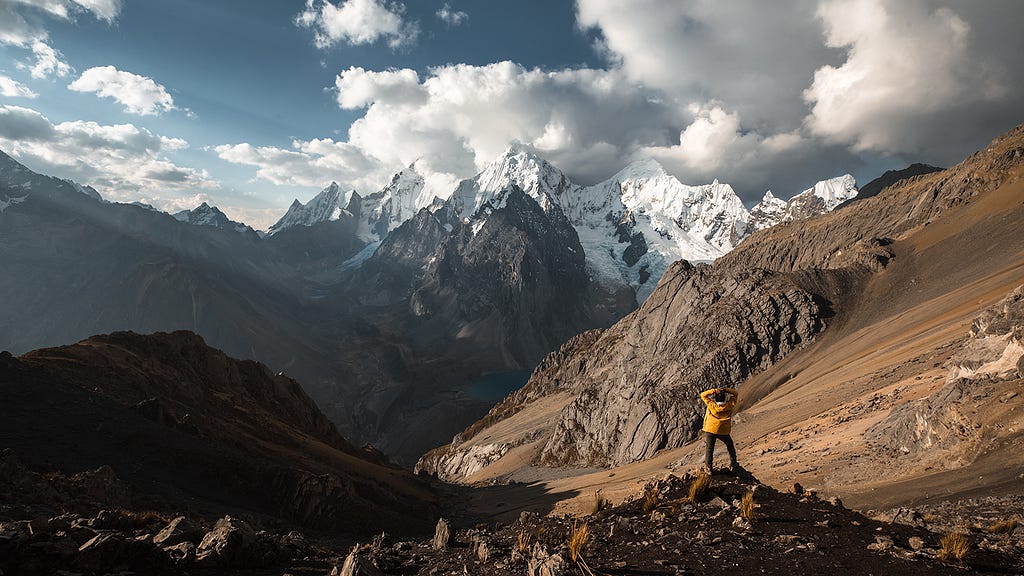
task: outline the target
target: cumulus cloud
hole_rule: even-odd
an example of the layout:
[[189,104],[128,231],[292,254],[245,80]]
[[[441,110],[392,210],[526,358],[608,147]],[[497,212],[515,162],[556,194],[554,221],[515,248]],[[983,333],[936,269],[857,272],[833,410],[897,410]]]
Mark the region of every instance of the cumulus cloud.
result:
[[372,44],[381,40],[386,41],[390,47],[395,48],[415,43],[419,33],[418,23],[408,21],[404,18],[405,8],[403,3],[380,0],[342,0],[338,5],[329,0],[307,0],[305,8],[295,19],[295,23],[300,27],[313,29],[316,46],[324,50],[339,43],[351,45]]
[[821,40],[821,26],[814,16],[816,0],[785,0],[778,2],[747,0],[720,2],[709,0],[638,0],[634,3],[615,0],[578,0],[577,21],[580,27],[599,30],[605,49],[630,80],[660,89],[678,99],[683,106],[719,101],[739,115],[749,126],[764,133],[789,131],[799,126],[807,111],[800,94],[818,67],[833,61],[841,54],[824,46]]
[[469,15],[465,11],[453,10],[449,3],[447,1],[435,14],[441,21],[452,27],[460,25],[468,21]]
[[68,75],[72,70],[70,66],[64,60],[63,54],[50,46],[44,40],[36,40],[32,42],[31,48],[35,59],[33,64],[25,64],[20,67],[29,69],[32,77],[38,79],[46,78],[52,76],[63,77]]
[[273,182],[324,186],[331,179],[366,194],[386,184],[392,173],[415,162],[436,194],[448,194],[457,178],[471,176],[496,157],[513,141],[535,146],[557,164],[579,178],[592,179],[614,172],[615,164],[644,144],[668,145],[687,123],[688,112],[666,104],[658,93],[625,82],[619,71],[586,69],[547,71],[522,67],[509,61],[484,66],[450,65],[430,69],[423,79],[413,70],[368,71],[353,66],[336,77],[337,99],[340,108],[367,110],[349,128],[347,141],[321,140],[294,142],[291,149],[255,148],[246,144],[216,147],[216,151],[226,160],[257,166],[257,177]]
[[5,44],[23,47],[29,47],[35,40],[46,40],[48,36],[39,16],[54,17],[65,20],[73,19],[77,13],[88,13],[99,19],[111,22],[119,15],[122,0],[0,0],[0,44]]
[[1009,79],[992,66],[993,61],[976,52],[972,45],[972,36],[991,32],[973,30],[972,25],[953,9],[946,7],[936,8],[922,1],[884,2],[880,0],[841,0],[822,4],[816,13],[824,25],[826,42],[830,46],[848,50],[846,59],[840,66],[823,66],[815,72],[813,83],[803,94],[812,107],[806,122],[812,132],[833,141],[850,144],[856,150],[896,154],[921,153],[938,144],[936,128],[943,132],[949,128],[943,117],[976,117],[991,104],[1004,100],[1010,92]]
[[206,172],[177,165],[166,158],[166,153],[187,148],[187,141],[161,136],[131,124],[103,125],[88,121],[53,123],[37,111],[23,107],[0,105],[0,147],[16,158],[43,173],[69,178],[95,186],[108,199],[131,201],[149,194],[151,198],[179,197],[174,191],[212,187],[216,184]]
[[379,164],[366,156],[356,147],[349,144],[328,139],[317,139],[309,141],[294,141],[291,149],[252,146],[248,143],[217,146],[213,148],[220,158],[232,163],[257,167],[256,177],[280,185],[321,187],[334,180],[350,188],[356,188],[363,191],[375,189],[380,182]]
[[[583,184],[603,179],[637,156],[654,156],[684,182],[697,184],[716,178],[730,183],[752,204],[770,187],[783,196],[806,188],[817,180],[885,162],[893,166],[914,160],[949,165],[1016,123],[1024,106],[1024,37],[1016,29],[1022,11],[1018,0],[800,0],[715,2],[711,0],[577,0],[576,12],[578,27],[597,33],[606,68],[536,70],[505,61],[484,66],[451,64],[422,71],[350,67],[335,79],[336,99],[341,109],[362,111],[345,138],[293,143],[291,148],[218,147],[221,157],[257,167],[257,177],[273,182],[323,185],[333,179],[367,193],[385,182],[391,173],[418,159],[440,183],[472,175],[514,141],[531,146]],[[358,3],[311,0],[296,22],[317,31],[320,45],[358,42],[342,12]],[[392,14],[392,31],[405,16],[401,4],[361,3]],[[363,26],[363,43],[398,37],[376,33],[380,26]],[[453,12],[448,3],[436,15],[443,20]]]
[[0,95],[8,97],[36,98],[37,94],[23,84],[4,75],[0,75]]
[[109,97],[123,105],[128,113],[140,115],[155,115],[162,112],[176,109],[173,99],[164,87],[150,78],[119,70],[111,66],[91,67],[67,87],[73,91],[94,93],[100,97]]

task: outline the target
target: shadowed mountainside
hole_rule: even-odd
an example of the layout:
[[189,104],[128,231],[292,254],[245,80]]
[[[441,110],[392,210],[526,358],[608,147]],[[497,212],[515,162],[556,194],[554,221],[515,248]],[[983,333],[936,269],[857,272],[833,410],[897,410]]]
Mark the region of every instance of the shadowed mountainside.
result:
[[229,510],[269,516],[310,528],[332,532],[421,531],[433,520],[435,498],[426,486],[374,454],[355,449],[343,439],[296,382],[283,375],[274,375],[260,363],[231,359],[188,331],[142,336],[126,332],[94,337],[70,346],[33,351],[18,359],[6,354],[0,367],[4,412],[0,425],[5,444],[33,469],[71,474],[109,464],[118,477],[173,509],[189,508],[214,513]]

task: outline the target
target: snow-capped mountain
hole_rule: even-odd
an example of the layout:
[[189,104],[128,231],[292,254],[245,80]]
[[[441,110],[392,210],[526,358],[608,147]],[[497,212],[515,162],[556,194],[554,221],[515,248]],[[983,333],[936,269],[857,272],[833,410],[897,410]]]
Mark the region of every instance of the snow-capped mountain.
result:
[[475,177],[461,182],[453,193],[449,201],[456,213],[466,217],[477,212],[487,202],[495,209],[502,204],[502,196],[506,195],[513,184],[519,188],[538,203],[546,213],[555,204],[563,208],[564,199],[577,193],[581,188],[573,183],[559,170],[542,158],[517,145],[513,145]]
[[606,181],[581,190],[578,203],[570,211],[593,270],[608,279],[617,279],[636,289],[638,302],[645,300],[669,264],[677,260],[711,261],[730,251],[746,224],[748,213],[731,186],[715,181],[708,185],[688,186],[666,172],[657,161],[648,159],[632,163]]
[[268,229],[268,234],[274,234],[282,230],[296,226],[311,226],[319,222],[337,220],[345,210],[350,197],[354,191],[344,192],[335,181],[305,204],[295,199],[283,217]]
[[254,232],[252,228],[240,222],[232,221],[229,217],[216,207],[210,206],[207,202],[203,202],[201,205],[192,210],[183,210],[172,215],[176,220],[198,226],[207,226],[235,231],[241,233],[245,233]]
[[820,181],[810,188],[794,196],[785,202],[776,198],[768,191],[760,203],[751,210],[750,217],[743,235],[745,237],[753,233],[780,223],[804,219],[830,212],[843,203],[857,196],[856,182],[853,176],[847,174],[842,176]]
[[411,218],[421,209],[430,205],[436,198],[424,191],[425,181],[413,164],[393,176],[389,184],[380,191],[363,198],[354,193],[351,204],[359,203],[359,224],[358,237],[365,242],[379,242],[402,223]]
[[588,269],[595,280],[608,287],[627,285],[636,290],[638,302],[645,299],[669,264],[677,260],[713,260],[729,251],[746,224],[747,212],[739,198],[729,185],[716,182],[700,186],[686,186],[669,174],[654,160],[643,160],[631,164],[604,182],[588,187],[578,186],[553,165],[523,147],[513,146],[475,177],[461,182],[448,202],[458,216],[469,218],[475,214],[486,217],[485,203],[493,209],[500,208],[511,184],[520,188],[547,212],[555,205],[563,212],[576,230],[587,257]]
[[761,201],[750,211],[744,236],[748,236],[755,232],[772,226],[783,221],[786,214],[787,206],[787,202],[783,200],[776,198],[770,190],[765,192]]

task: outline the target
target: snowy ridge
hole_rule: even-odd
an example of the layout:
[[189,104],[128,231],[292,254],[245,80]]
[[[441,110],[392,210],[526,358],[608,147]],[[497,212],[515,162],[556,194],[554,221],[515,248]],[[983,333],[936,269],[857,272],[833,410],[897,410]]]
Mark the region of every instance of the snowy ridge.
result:
[[229,230],[233,230],[240,233],[245,233],[253,230],[250,227],[242,223],[232,221],[229,217],[216,207],[211,207],[208,203],[204,202],[199,206],[192,210],[184,210],[171,215],[177,220],[191,225],[202,226],[207,226]]
[[296,198],[283,217],[268,229],[268,234],[273,234],[285,229],[295,226],[310,226],[323,221],[337,220],[345,210],[344,206],[354,191],[342,192],[337,182],[333,182],[305,205]]
[[765,229],[783,221],[787,210],[787,201],[776,198],[769,189],[765,194],[762,199],[750,212],[744,236],[748,236],[753,233],[760,230]]
[[361,240],[370,243],[380,241],[405,221],[413,217],[420,209],[430,206],[434,200],[433,196],[425,192],[425,181],[416,168],[416,162],[394,175],[390,183],[382,190],[361,199],[360,219],[358,233]]
[[688,186],[666,172],[658,162],[647,159],[632,163],[606,181],[581,190],[569,213],[583,244],[593,271],[605,280],[614,279],[633,287],[640,303],[648,296],[667,267],[676,260],[711,261],[730,251],[746,224],[748,212],[731,186],[715,181],[708,185]]
[[451,196],[449,202],[458,214],[467,217],[479,211],[484,204],[489,204],[494,210],[504,206],[504,198],[513,184],[517,186],[538,203],[546,213],[555,205],[562,207],[561,197],[581,189],[570,181],[562,172],[540,157],[517,145],[513,145],[475,177],[461,182]]
[[806,196],[812,196],[820,199],[824,201],[826,211],[832,211],[840,204],[857,196],[858,191],[856,187],[856,182],[853,176],[849,174],[817,182],[814,187],[804,191],[790,200],[792,202]]
[[643,160],[632,163],[606,181],[590,187],[576,185],[561,171],[535,154],[519,146],[512,146],[474,178],[462,181],[449,199],[448,205],[465,220],[475,220],[473,230],[478,229],[491,212],[502,208],[511,185],[515,184],[549,213],[555,206],[562,211],[574,227],[584,248],[592,276],[599,284],[611,288],[630,286],[637,292],[640,301],[646,298],[670,263],[682,258],[690,260],[712,260],[728,252],[746,224],[747,211],[731,186],[716,181],[708,185],[688,186],[681,183],[654,160]]
[[844,202],[855,197],[858,193],[854,177],[848,174],[818,182],[814,186],[795,195],[785,202],[774,197],[769,190],[761,202],[752,209],[743,237],[781,223],[799,220],[830,212]]

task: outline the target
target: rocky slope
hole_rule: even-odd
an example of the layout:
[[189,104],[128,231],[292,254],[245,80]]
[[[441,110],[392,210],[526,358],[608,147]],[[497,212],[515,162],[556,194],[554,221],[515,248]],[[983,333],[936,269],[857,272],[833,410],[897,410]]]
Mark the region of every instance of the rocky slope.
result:
[[[782,493],[747,476],[712,476],[703,490],[693,491],[697,476],[673,476],[654,481],[616,505],[592,496],[591,508],[574,516],[544,516],[528,510],[506,515],[505,521],[439,520],[430,539],[425,533],[411,540],[383,532],[353,544],[291,531],[235,515],[211,518],[130,510],[95,509],[93,498],[102,476],[111,489],[118,481],[96,470],[70,477],[59,475],[40,476],[24,469],[9,453],[0,453],[0,482],[7,489],[0,497],[0,570],[26,576],[60,573],[230,574],[393,575],[464,573],[491,575],[515,573],[562,575],[581,573],[621,574],[738,571],[781,575],[801,571],[943,574],[1014,572],[1022,568],[1022,531],[991,510],[993,504],[943,510],[943,518],[908,509],[874,519],[846,509],[838,499],[825,500],[797,485]],[[9,518],[6,501],[44,493],[60,501],[66,512],[50,517],[41,505],[23,507],[29,518]],[[947,526],[947,519],[969,514],[969,521]],[[961,540],[965,546],[954,554],[951,537]]]
[[[190,509],[207,513],[234,510],[321,530],[337,532],[411,528],[430,519],[432,496],[427,488],[374,453],[352,448],[295,381],[255,362],[233,360],[189,332],[143,336],[126,332],[94,337],[74,345],[34,351],[17,358],[5,353],[0,366],[0,384],[5,402],[5,416],[0,423],[5,448],[12,450],[30,469],[71,474],[105,465],[138,493],[168,509]],[[104,506],[129,505],[112,501]]]
[[996,305],[984,311],[973,323],[970,334],[958,347],[947,362],[948,374],[942,387],[927,397],[900,405],[887,416],[865,432],[865,440],[876,449],[920,459],[929,460],[928,464],[944,468],[956,468],[971,462],[993,438],[983,430],[987,422],[1001,422],[999,428],[1014,427],[1020,392],[1012,385],[1009,390],[999,384],[1019,382],[1024,376],[1024,286],[1020,286]]
[[[806,221],[787,223],[756,233],[735,250],[706,268],[675,265],[642,308],[595,338],[581,339],[559,352],[559,363],[536,370],[526,388],[535,392],[509,397],[485,422],[456,437],[453,444],[429,453],[418,466],[450,479],[470,480],[505,475],[533,464],[588,466],[628,463],[648,458],[661,449],[684,446],[699,430],[700,405],[694,400],[703,386],[729,384],[739,386],[748,407],[795,376],[768,369],[822,334],[827,325],[849,326],[875,317],[862,304],[861,293],[886,271],[907,238],[925,238],[970,222],[963,210],[1005,210],[1000,188],[1018,181],[1024,166],[1024,130],[1023,126],[994,141],[992,145],[950,170],[910,180],[839,211]],[[1011,234],[1018,221],[1012,211],[986,225],[975,245]],[[912,291],[874,297],[913,307]],[[986,248],[1016,259],[1016,242]],[[984,262],[978,260],[962,271],[983,274]],[[898,315],[902,309],[893,305],[884,314]],[[928,256],[949,258],[952,252]]]

